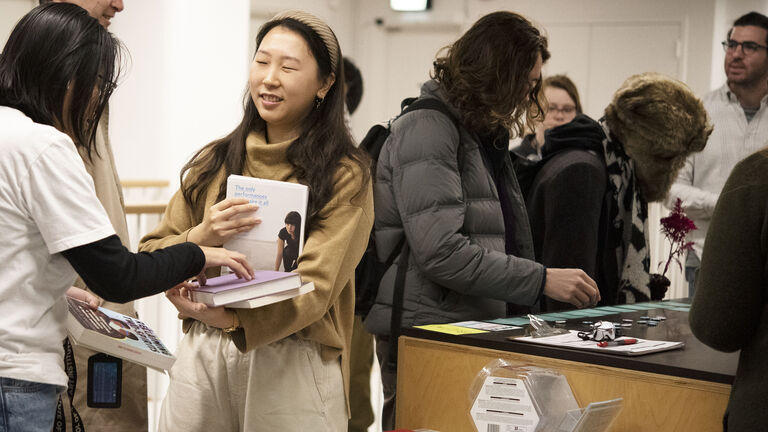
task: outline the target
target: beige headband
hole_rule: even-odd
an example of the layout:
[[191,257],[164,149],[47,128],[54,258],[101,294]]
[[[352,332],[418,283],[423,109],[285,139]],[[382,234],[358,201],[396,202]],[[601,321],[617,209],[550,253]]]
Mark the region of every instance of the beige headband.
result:
[[338,43],[333,32],[327,24],[312,14],[298,10],[288,10],[279,13],[273,17],[270,21],[286,19],[292,19],[308,26],[319,36],[324,43],[328,51],[334,73],[338,67],[339,55]]

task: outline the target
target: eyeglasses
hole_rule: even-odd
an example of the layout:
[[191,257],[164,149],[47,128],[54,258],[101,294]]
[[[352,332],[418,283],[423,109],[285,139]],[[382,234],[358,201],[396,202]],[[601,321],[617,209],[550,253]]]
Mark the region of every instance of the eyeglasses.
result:
[[559,113],[568,115],[572,114],[576,111],[576,107],[572,105],[568,105],[561,107],[559,107],[555,105],[549,105],[547,108],[547,112],[550,113],[555,113],[559,112]]
[[761,45],[757,43],[750,41],[739,42],[734,40],[728,40],[722,42],[722,46],[726,52],[735,52],[738,46],[741,46],[744,54],[749,55],[753,54],[760,49],[764,49],[768,50],[768,46]]

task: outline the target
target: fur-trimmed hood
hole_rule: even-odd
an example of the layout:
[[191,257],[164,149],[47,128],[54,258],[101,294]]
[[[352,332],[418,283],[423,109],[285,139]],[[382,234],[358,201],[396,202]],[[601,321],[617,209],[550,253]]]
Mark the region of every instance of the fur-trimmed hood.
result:
[[641,195],[648,202],[664,200],[687,156],[703,149],[712,130],[707,114],[702,103],[684,83],[657,73],[645,73],[629,77],[616,92],[612,101],[605,111],[605,120],[611,133],[622,143],[627,154],[634,162]]

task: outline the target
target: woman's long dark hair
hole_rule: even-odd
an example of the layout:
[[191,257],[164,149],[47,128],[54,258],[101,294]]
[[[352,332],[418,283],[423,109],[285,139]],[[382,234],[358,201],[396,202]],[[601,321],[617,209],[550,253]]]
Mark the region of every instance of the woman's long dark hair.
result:
[[447,54],[435,60],[432,76],[447,91],[449,102],[459,110],[463,123],[469,128],[484,134],[502,126],[515,134],[521,133],[525,123],[531,124],[535,119],[543,117],[540,99],[541,81],[533,88],[529,88],[529,74],[535,65],[540,53],[544,62],[550,57],[547,47],[547,39],[526,18],[511,12],[494,12],[480,18],[472,27],[447,49]]
[[[320,223],[319,211],[328,203],[332,196],[335,174],[341,160],[348,158],[359,167],[365,178],[362,183],[365,187],[370,179],[370,169],[367,154],[355,146],[344,119],[344,96],[343,92],[344,74],[341,60],[334,69],[327,49],[321,38],[308,26],[294,19],[287,18],[268,22],[261,27],[257,36],[257,50],[267,33],[277,26],[286,28],[300,35],[307,43],[318,65],[318,77],[321,82],[334,73],[335,81],[319,107],[312,110],[303,123],[300,135],[287,149],[287,160],[293,165],[298,182],[309,186],[308,219],[306,228],[307,234]],[[223,138],[210,143],[197,152],[182,169],[180,174],[182,194],[191,208],[197,208],[205,199],[206,192],[223,167],[225,175],[242,174],[246,157],[245,140],[253,130],[265,130],[265,123],[258,112],[247,85],[244,97],[244,116],[239,125],[229,134]],[[222,182],[217,201],[224,199],[226,195],[226,182]],[[195,171],[194,179],[186,175],[189,171]]]
[[[115,86],[118,74],[116,69],[122,48],[118,41],[82,8],[73,4],[59,3],[47,3],[32,10],[19,21],[13,30],[0,57],[0,105],[18,109],[35,122],[58,127],[70,135],[76,145],[85,149],[89,158],[93,157],[98,121]],[[64,118],[64,104],[68,91],[72,92],[68,115]]]

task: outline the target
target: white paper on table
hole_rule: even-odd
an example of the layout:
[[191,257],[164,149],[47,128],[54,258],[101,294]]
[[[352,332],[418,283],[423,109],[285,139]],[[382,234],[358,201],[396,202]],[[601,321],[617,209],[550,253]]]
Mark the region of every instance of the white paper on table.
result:
[[[585,341],[578,337],[578,331],[570,330],[568,334],[559,335],[535,338],[528,336],[513,339],[516,341],[527,342],[545,345],[585,350],[630,356],[634,356],[680,348],[684,346],[684,342],[650,340],[635,338],[637,343],[629,345],[622,345],[602,347],[597,346],[597,342],[592,340]],[[617,338],[618,341],[625,338]]]

